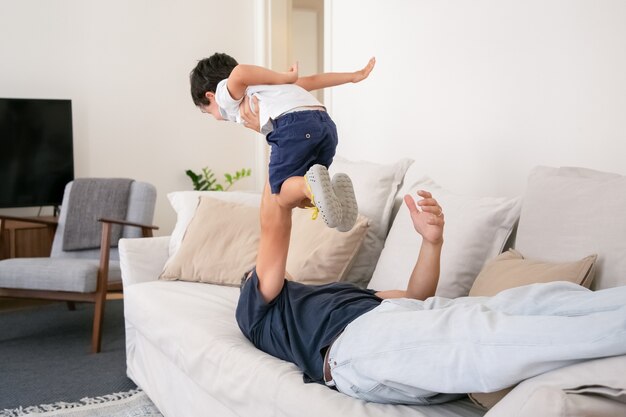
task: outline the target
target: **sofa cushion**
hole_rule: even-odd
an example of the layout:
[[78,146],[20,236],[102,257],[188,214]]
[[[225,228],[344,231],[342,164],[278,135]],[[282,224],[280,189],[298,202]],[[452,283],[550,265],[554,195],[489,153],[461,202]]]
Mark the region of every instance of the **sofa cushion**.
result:
[[170,203],[177,215],[176,223],[171,235],[169,243],[169,256],[172,257],[178,250],[181,244],[187,228],[193,218],[201,196],[211,197],[219,200],[248,205],[254,207],[260,207],[261,194],[257,193],[233,191],[234,192],[212,191],[180,191],[169,193],[167,196]]
[[[239,286],[244,273],[252,268],[255,264],[260,236],[259,207],[223,201],[205,195],[199,197],[199,202],[193,218],[187,227],[182,243],[179,248],[166,264],[160,278],[170,280],[198,281],[222,285]],[[294,209],[292,215],[292,229],[290,247],[287,262],[287,274],[292,280],[310,284],[322,284],[342,280],[348,271],[368,229],[368,219],[360,215],[355,225],[349,232],[342,233],[334,229],[329,229],[321,220],[313,221],[309,210]]]
[[390,164],[383,164],[365,161],[353,161],[337,156],[329,168],[330,175],[342,172],[348,174],[352,180],[360,213],[370,220],[370,228],[365,237],[363,244],[345,281],[352,282],[362,287],[366,287],[370,280],[381,252],[388,232],[395,196],[406,171],[414,160],[408,159],[402,159]]
[[607,288],[626,284],[626,214],[626,176],[581,168],[567,167],[563,168],[537,167],[530,172],[514,247],[529,258],[555,262],[565,262],[579,259],[591,253],[598,253],[595,278],[592,288],[597,289]]
[[610,417],[626,415],[626,356],[618,356],[582,362],[557,369],[524,381],[519,384],[486,414],[490,417],[559,417],[563,416],[574,417]]
[[354,226],[349,232],[340,232],[335,229],[328,228],[321,219],[311,221],[311,210],[293,210],[291,238],[286,268],[290,279],[299,282],[316,285],[346,280],[357,255],[361,248],[369,228],[370,220],[359,214]]
[[[454,298],[467,295],[476,277],[487,260],[493,258],[502,251],[519,215],[520,198],[476,197],[456,194],[448,191],[439,186],[430,178],[424,177],[409,188],[409,193],[415,197],[418,189],[430,191],[440,204],[445,214],[444,242],[441,258],[441,267],[437,295],[450,298]],[[414,229],[407,206],[403,205],[399,209],[388,236],[378,264],[368,288],[379,290],[405,289],[416,261],[421,243],[421,238]]]
[[[43,258],[14,258],[0,261],[0,288],[27,289],[33,290],[64,291],[90,293],[96,291],[99,260],[83,259]],[[109,265],[108,282],[121,282],[121,273],[118,261],[111,261]]]
[[544,262],[524,258],[522,254],[515,250],[512,249],[487,262],[474,282],[469,293],[470,296],[492,296],[505,289],[536,283],[542,283],[556,281],[569,281],[589,288],[594,278],[594,266],[598,255],[591,255],[577,261],[564,263]]
[[256,207],[222,201],[202,195],[199,199],[195,213],[185,232],[184,237],[176,253],[169,259],[159,279],[171,280],[198,281],[223,285],[239,286],[243,275],[254,266],[260,236],[259,225],[259,209]]

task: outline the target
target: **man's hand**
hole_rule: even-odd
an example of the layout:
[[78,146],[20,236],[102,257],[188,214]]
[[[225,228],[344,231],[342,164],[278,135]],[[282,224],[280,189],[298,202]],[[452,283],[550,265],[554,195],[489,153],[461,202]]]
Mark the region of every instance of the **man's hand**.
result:
[[367,78],[373,69],[375,65],[376,61],[375,57],[372,57],[368,62],[368,64],[362,69],[354,72],[352,82],[355,83],[359,82]]
[[[258,98],[254,95],[251,102],[249,96],[246,95],[239,108],[241,118],[244,122],[244,126],[255,131],[260,133],[260,124]],[[252,111],[251,104],[254,107],[255,111]]]
[[[432,197],[431,193],[421,190],[416,193],[422,198],[416,203],[412,196],[408,195],[404,195],[404,200],[410,212],[411,218],[416,231],[422,236],[423,240],[433,244],[439,244],[443,242],[443,235],[444,219],[443,212],[437,201]],[[421,210],[418,210],[418,204]]]

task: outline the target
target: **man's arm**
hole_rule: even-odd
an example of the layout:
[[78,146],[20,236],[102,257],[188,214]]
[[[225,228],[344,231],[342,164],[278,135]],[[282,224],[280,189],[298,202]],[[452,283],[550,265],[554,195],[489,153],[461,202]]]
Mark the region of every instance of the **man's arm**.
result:
[[437,287],[440,270],[440,259],[443,242],[443,230],[444,222],[443,213],[441,208],[431,194],[425,191],[418,191],[418,195],[423,198],[417,203],[422,210],[419,211],[415,202],[411,196],[405,195],[404,200],[409,210],[415,229],[422,237],[422,243],[416,264],[413,270],[406,290],[377,291],[376,295],[381,298],[411,298],[423,300],[434,295]]
[[299,78],[295,83],[306,90],[311,91],[349,83],[356,83],[361,81],[368,77],[375,64],[375,58],[371,58],[365,67],[355,72],[331,73],[323,73]]
[[259,109],[258,103],[258,99],[255,95],[250,100],[249,96],[245,96],[239,107],[241,117],[244,123],[243,124],[245,127],[260,133],[260,118],[258,112],[253,112],[251,108],[251,103],[255,109]]
[[269,84],[288,84],[296,82],[298,78],[298,67],[296,63],[286,72],[277,72],[260,66],[240,64],[233,69],[227,81],[227,87],[230,94],[233,99],[238,100],[243,97],[247,87],[252,85]]

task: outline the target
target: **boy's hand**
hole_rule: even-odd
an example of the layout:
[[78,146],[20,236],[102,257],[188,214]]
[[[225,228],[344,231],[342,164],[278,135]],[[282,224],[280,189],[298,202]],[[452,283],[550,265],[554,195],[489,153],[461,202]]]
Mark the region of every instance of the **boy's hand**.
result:
[[[441,244],[443,241],[443,236],[444,218],[442,209],[429,192],[421,190],[416,193],[422,198],[416,203],[412,196],[408,195],[404,195],[404,200],[410,212],[411,217],[415,230],[421,235],[424,240],[433,244]],[[419,205],[421,212],[417,207]]]
[[[250,97],[246,95],[243,100],[239,107],[240,115],[244,122],[244,126],[255,131],[260,133],[260,125],[258,98],[255,96],[252,97],[252,102],[250,102]],[[252,107],[256,110],[254,112],[251,107]]]
[[298,69],[298,62],[296,62],[290,67],[288,71],[284,73],[286,78],[285,79],[285,84],[289,84],[294,83],[298,80],[299,76]]
[[367,78],[371,72],[375,65],[376,61],[375,57],[372,57],[368,62],[368,64],[362,69],[354,72],[352,82],[355,83],[359,82]]

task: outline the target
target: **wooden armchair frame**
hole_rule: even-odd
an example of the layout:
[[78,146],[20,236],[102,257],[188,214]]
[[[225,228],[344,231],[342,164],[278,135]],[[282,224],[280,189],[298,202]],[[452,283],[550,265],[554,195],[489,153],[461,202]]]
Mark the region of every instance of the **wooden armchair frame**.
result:
[[[96,292],[86,293],[63,291],[35,290],[25,289],[0,288],[0,297],[41,299],[63,301],[67,301],[70,309],[74,308],[74,302],[87,302],[94,303],[94,314],[92,336],[92,353],[97,353],[101,351],[102,325],[107,294],[111,291],[122,291],[122,282],[108,283],[111,237],[111,229],[113,224],[142,228],[142,237],[153,237],[153,231],[159,228],[153,225],[148,225],[121,220],[105,218],[98,219],[102,224],[100,251],[100,259],[97,277]],[[25,217],[0,215],[0,249],[2,248],[5,225],[6,220],[46,225],[52,238],[57,228],[57,221],[32,217]]]

